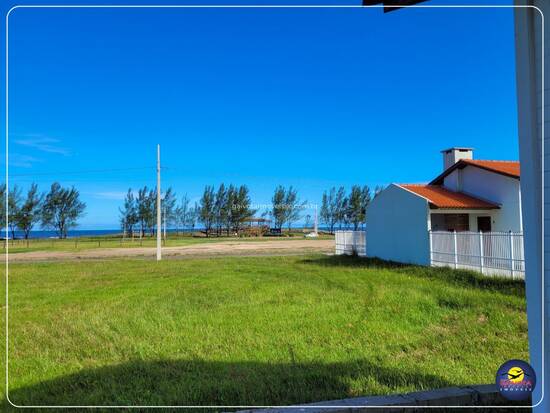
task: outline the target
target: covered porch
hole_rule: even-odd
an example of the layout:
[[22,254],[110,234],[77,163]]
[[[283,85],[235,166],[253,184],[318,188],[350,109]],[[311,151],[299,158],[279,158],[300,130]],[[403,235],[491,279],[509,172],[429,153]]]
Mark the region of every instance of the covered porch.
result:
[[450,210],[430,209],[429,218],[429,223],[428,228],[432,231],[453,231],[462,232],[466,231],[479,232],[490,232],[494,230],[498,216],[492,210],[486,209]]

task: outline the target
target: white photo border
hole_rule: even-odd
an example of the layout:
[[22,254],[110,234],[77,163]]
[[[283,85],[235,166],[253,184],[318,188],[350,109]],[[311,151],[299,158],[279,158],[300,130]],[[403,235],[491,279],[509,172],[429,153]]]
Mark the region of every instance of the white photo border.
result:
[[[424,406],[414,405],[393,407],[406,409],[454,408],[473,409],[482,407],[487,409],[496,408],[524,408],[529,409],[539,406],[544,399],[544,381],[545,377],[544,360],[545,329],[544,320],[545,299],[544,244],[544,131],[545,124],[544,97],[544,70],[545,64],[544,41],[544,14],[541,9],[533,5],[414,5],[390,6],[381,4],[365,6],[361,5],[255,5],[251,4],[235,5],[191,5],[118,5],[114,4],[96,5],[72,5],[17,5],[10,8],[5,17],[6,30],[5,51],[5,128],[6,142],[5,147],[6,153],[5,183],[8,188],[8,125],[9,121],[8,96],[8,54],[9,16],[15,9],[34,8],[52,9],[57,8],[153,8],[171,8],[208,9],[215,8],[236,9],[240,8],[249,9],[321,9],[408,8],[428,9],[435,8],[476,8],[480,9],[491,8],[530,8],[539,12],[542,19],[541,32],[542,39],[541,44],[542,51],[541,56],[542,97],[541,114],[541,130],[542,138],[541,163],[542,181],[541,185],[542,197],[542,248],[542,284],[541,293],[542,297],[541,306],[542,313],[541,356],[542,371],[541,378],[542,391],[540,400],[535,404],[528,406],[447,406],[442,405]],[[349,409],[358,408],[389,408],[393,406],[337,405],[294,405],[286,406],[264,405],[255,406],[251,405],[199,405],[165,406],[129,405],[32,405],[24,406],[13,403],[9,398],[8,356],[9,346],[8,327],[9,319],[8,315],[9,281],[8,269],[9,265],[9,246],[6,242],[5,279],[5,333],[6,337],[5,350],[5,377],[6,400],[14,407],[20,408],[46,409],[50,408],[69,409],[116,409],[120,408],[131,409],[162,409],[166,408],[177,409],[187,409],[191,408],[200,409],[225,408],[238,409],[259,409],[274,408],[283,409],[298,408],[302,409],[343,408]],[[6,197],[5,209],[6,219],[6,240],[9,236],[8,223],[8,197]]]

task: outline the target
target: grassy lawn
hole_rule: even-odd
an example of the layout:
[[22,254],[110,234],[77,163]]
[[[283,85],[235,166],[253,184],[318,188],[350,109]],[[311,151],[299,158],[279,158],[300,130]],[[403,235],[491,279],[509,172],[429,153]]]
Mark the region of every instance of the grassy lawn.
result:
[[497,367],[510,358],[528,359],[524,288],[521,282],[482,278],[472,273],[439,268],[398,267],[360,258],[313,256],[195,259],[157,262],[145,260],[124,260],[10,265],[10,400],[22,405],[37,404],[226,404],[237,405],[290,404],[356,396],[395,393],[457,385],[492,383]]
[[[156,247],[156,238],[148,236],[141,240],[138,238],[121,240],[121,237],[107,236],[99,236],[97,237],[81,237],[69,239],[31,239],[27,240],[21,239],[9,241],[9,254],[15,253],[39,251],[80,251],[98,248],[117,248]],[[254,242],[287,240],[304,240],[304,233],[294,233],[290,236],[274,237],[210,237],[176,236],[170,235],[162,245],[166,247],[173,247],[207,243],[232,242]],[[328,235],[322,235],[317,238],[308,238],[308,240],[331,239],[335,237]],[[5,252],[2,245],[0,252]]]

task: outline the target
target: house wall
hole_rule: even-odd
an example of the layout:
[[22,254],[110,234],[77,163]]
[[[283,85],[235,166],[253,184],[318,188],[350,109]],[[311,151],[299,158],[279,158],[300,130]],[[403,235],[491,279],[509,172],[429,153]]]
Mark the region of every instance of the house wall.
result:
[[458,179],[458,175],[461,171],[458,169],[456,169],[453,171],[448,175],[444,178],[444,186],[449,189],[453,191],[459,191]]
[[399,262],[426,265],[430,265],[429,242],[429,236],[428,232],[429,224],[428,204],[427,200],[400,187],[392,184],[378,195],[370,204],[367,211],[366,236],[366,249],[368,257],[376,257]]
[[[511,231],[518,232],[522,231],[520,181],[516,179],[488,171],[472,166],[467,166],[461,170],[455,170],[444,179],[444,186],[449,189],[455,191],[459,190],[470,195],[499,204],[501,209],[488,213],[479,215],[491,215],[493,220],[492,227],[492,231]],[[476,217],[472,216],[470,223],[471,228],[476,230],[477,226]]]

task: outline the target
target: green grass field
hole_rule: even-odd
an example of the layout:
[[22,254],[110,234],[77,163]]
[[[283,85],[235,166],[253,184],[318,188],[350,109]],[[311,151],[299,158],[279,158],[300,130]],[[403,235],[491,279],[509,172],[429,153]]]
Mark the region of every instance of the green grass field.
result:
[[[41,238],[25,240],[20,239],[8,241],[9,254],[25,252],[44,251],[80,251],[99,248],[121,248],[156,247],[156,237],[146,236],[141,239],[137,238],[133,239],[129,238],[123,239],[119,236],[99,236],[97,237],[83,237],[63,239],[47,239]],[[195,236],[185,235],[176,236],[171,234],[162,245],[166,247],[173,247],[206,243],[231,242],[231,241],[248,242],[255,242],[285,240],[304,240],[304,233],[294,232],[290,236],[286,235],[281,237],[224,237],[226,236],[219,237],[213,236],[208,238]],[[310,240],[334,239],[334,236],[328,235],[321,235],[317,238],[310,238]],[[0,247],[0,252],[5,252],[5,245],[3,242]]]
[[300,403],[356,396],[394,393],[451,386],[494,382],[495,371],[503,361],[513,358],[528,359],[527,330],[523,282],[482,278],[472,273],[439,268],[398,267],[362,258],[310,256],[169,260],[158,263],[150,260],[125,260],[27,264],[11,264],[9,285],[10,323],[9,384],[11,401],[21,405],[94,404],[188,405],[193,404],[252,405]]

